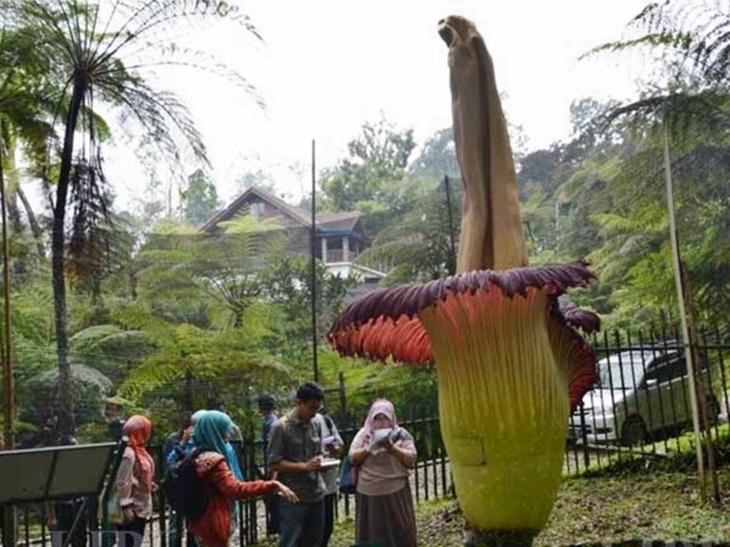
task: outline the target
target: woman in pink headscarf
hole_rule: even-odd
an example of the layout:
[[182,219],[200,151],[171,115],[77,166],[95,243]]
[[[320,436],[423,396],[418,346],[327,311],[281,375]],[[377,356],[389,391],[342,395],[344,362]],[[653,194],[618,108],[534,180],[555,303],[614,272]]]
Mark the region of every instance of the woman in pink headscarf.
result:
[[364,425],[355,436],[349,451],[350,458],[360,471],[357,486],[356,525],[356,540],[358,544],[371,542],[386,547],[417,547],[417,540],[415,516],[409,482],[409,470],[415,466],[417,452],[412,436],[403,428],[398,425],[393,404],[386,399],[379,399],[372,404]]
[[122,534],[117,544],[121,547],[134,546],[135,533],[143,537],[147,520],[152,515],[152,493],[156,488],[154,483],[155,462],[145,447],[151,435],[152,424],[148,418],[140,415],[134,415],[125,422],[121,433],[129,438],[119,467],[110,498],[110,510],[111,520],[116,526],[118,532],[132,532]]

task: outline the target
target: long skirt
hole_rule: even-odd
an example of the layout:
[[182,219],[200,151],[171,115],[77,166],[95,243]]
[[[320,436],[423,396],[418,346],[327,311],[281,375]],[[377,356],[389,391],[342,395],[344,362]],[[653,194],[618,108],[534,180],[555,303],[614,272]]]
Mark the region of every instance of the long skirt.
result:
[[356,541],[358,546],[399,547],[417,547],[417,541],[416,524],[411,489],[407,483],[401,490],[391,494],[380,496],[368,496],[361,494],[357,494],[356,502]]

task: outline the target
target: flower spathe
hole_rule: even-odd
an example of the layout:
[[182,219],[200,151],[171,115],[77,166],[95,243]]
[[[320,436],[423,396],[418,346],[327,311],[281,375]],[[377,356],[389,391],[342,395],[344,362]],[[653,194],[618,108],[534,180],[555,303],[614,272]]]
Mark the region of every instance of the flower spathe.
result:
[[585,286],[595,276],[583,261],[559,266],[471,272],[420,285],[405,285],[373,292],[350,304],[340,315],[328,335],[333,345],[341,354],[418,364],[434,362],[438,374],[441,427],[451,465],[458,497],[468,523],[480,528],[492,530],[541,529],[547,520],[560,483],[564,445],[569,414],[596,379],[595,354],[575,328],[590,332],[600,327],[598,317],[559,298],[568,288]]
[[350,304],[337,319],[329,335],[332,345],[343,354],[411,363],[434,363],[438,374],[440,424],[455,483],[456,491],[471,537],[479,544],[529,543],[547,521],[561,478],[563,452],[569,414],[597,378],[594,353],[576,329],[588,332],[599,329],[598,316],[573,306],[563,295],[570,287],[582,287],[595,277],[584,262],[530,269],[519,206],[519,195],[506,121],[502,110],[491,57],[473,22],[454,14],[439,21],[439,34],[448,47],[454,140],[464,193],[456,275],[422,285],[405,285],[371,293]]

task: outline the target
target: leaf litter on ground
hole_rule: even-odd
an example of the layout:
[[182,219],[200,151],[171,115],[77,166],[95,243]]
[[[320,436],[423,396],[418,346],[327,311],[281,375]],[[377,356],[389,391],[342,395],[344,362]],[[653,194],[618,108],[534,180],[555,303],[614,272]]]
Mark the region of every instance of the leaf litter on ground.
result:
[[[566,479],[561,487],[548,524],[534,542],[534,546],[644,545],[730,545],[730,511],[725,507],[701,502],[696,474],[684,472],[645,471],[638,473]],[[420,545],[431,547],[461,547],[463,519],[454,500],[442,499],[418,504],[416,510]],[[354,522],[350,519],[338,524],[330,544],[333,547],[350,547],[354,545]],[[730,466],[719,470],[719,480],[722,498],[726,504],[730,502]]]

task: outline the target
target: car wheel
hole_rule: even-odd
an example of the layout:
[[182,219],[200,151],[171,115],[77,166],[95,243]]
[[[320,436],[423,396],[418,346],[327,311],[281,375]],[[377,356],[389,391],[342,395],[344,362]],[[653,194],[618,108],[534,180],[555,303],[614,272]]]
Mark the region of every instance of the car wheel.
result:
[[621,444],[625,446],[641,446],[647,443],[647,436],[648,438],[646,427],[642,419],[638,416],[632,416],[627,419],[621,430]]

